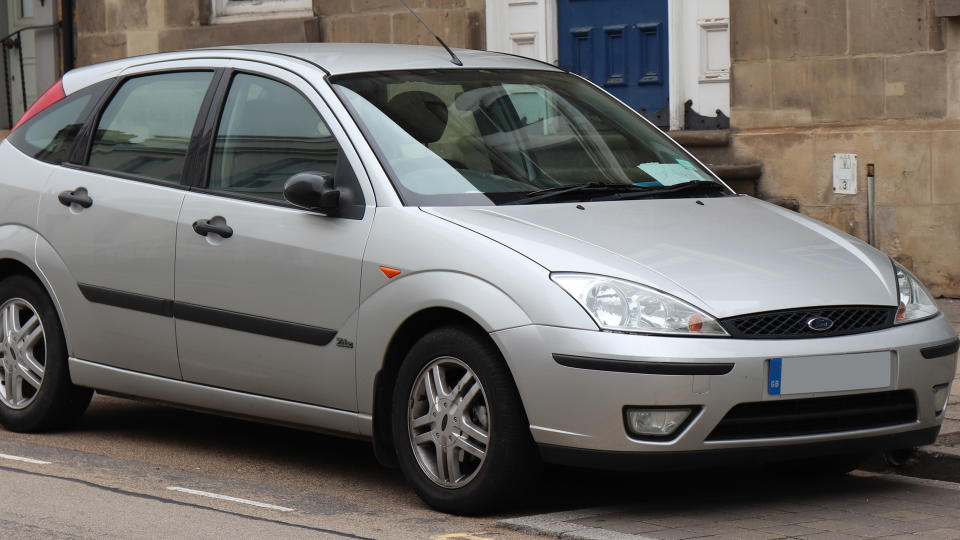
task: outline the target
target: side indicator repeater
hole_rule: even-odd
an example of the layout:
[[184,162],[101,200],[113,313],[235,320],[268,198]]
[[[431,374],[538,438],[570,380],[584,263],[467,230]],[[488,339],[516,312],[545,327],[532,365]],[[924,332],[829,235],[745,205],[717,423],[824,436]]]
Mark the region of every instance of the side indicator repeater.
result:
[[394,277],[400,274],[401,270],[396,269],[384,266],[380,266],[379,268],[384,275],[389,279]]

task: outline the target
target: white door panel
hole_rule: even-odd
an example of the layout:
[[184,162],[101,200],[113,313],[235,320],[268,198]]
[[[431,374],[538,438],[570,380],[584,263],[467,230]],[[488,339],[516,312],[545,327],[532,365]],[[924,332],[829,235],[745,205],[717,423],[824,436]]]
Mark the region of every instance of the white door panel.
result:
[[487,0],[486,5],[487,50],[508,53],[528,57],[555,64],[557,60],[556,15],[555,0]]
[[692,100],[694,110],[703,116],[714,116],[718,109],[729,117],[730,111],[729,91],[730,68],[729,0],[671,0],[671,100],[671,129],[682,128],[684,104],[687,100]]

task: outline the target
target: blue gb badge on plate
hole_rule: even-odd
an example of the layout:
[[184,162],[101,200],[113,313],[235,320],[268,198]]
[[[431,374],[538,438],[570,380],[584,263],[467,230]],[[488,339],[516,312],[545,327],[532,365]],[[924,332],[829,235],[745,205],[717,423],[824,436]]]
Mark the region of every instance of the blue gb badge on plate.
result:
[[768,393],[769,395],[780,395],[781,391],[782,358],[773,358],[769,360]]

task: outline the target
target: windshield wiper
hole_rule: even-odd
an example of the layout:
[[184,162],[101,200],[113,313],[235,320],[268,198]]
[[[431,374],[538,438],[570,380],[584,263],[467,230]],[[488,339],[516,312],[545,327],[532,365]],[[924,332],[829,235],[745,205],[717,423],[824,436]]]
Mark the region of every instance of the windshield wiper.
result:
[[595,198],[592,200],[611,200],[640,199],[650,197],[667,196],[667,198],[678,195],[685,195],[698,192],[707,195],[714,193],[722,192],[729,195],[728,189],[723,185],[717,182],[711,181],[695,180],[672,185],[641,188],[627,193],[617,193],[606,196]]
[[612,194],[611,196],[627,194],[623,192],[643,192],[649,189],[631,184],[614,184],[592,181],[581,184],[554,187],[531,192],[519,199],[502,204],[505,205],[518,205],[531,204],[573,195],[586,195],[585,199],[589,200],[598,195]]

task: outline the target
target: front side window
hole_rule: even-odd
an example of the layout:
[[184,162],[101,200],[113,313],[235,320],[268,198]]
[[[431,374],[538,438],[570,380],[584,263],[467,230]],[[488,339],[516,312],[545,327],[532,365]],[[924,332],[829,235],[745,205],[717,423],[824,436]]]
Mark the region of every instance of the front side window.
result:
[[482,205],[531,202],[555,202],[557,192],[563,189],[563,200],[603,200],[627,198],[730,194],[728,190],[673,142],[613,98],[575,76],[557,72],[510,70],[457,70],[453,69],[350,74],[333,77],[331,81],[373,143],[407,205]]
[[320,172],[335,174],[339,147],[324,121],[303,95],[285,84],[263,77],[239,73],[233,79],[219,124],[209,178],[209,189],[282,201],[283,184],[292,176],[302,172]]
[[176,72],[137,77],[126,81],[115,94],[101,116],[95,133],[88,164],[94,168],[147,177],[172,182],[180,182],[189,143],[203,100],[213,76],[213,72]]

